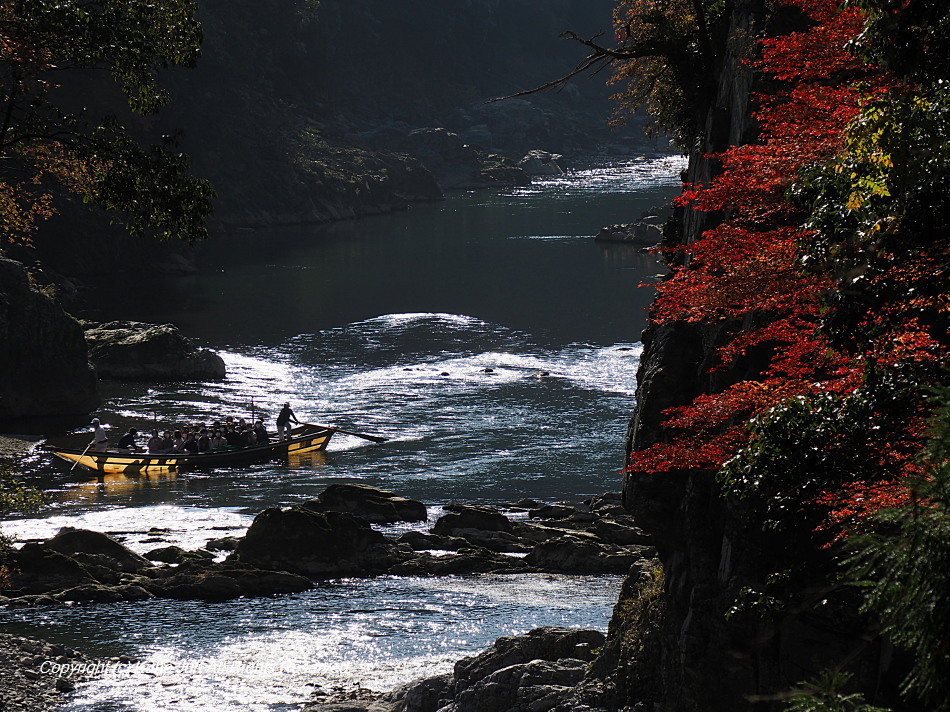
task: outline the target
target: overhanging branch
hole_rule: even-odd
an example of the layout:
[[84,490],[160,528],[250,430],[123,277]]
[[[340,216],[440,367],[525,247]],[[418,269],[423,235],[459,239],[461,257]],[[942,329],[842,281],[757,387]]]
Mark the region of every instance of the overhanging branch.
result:
[[575,77],[588,72],[595,74],[616,62],[653,57],[672,57],[681,52],[681,48],[669,42],[653,41],[645,41],[620,49],[606,47],[596,42],[604,33],[600,32],[587,40],[571,30],[561,33],[560,38],[577,42],[592,50],[573,70],[560,78],[530,89],[521,91],[505,96],[490,99],[485,103],[492,103],[529,95],[552,89],[560,89]]

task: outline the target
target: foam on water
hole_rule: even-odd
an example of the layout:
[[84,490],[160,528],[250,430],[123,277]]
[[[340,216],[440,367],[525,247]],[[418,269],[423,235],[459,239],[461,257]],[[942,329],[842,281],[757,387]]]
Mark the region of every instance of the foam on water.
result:
[[668,156],[662,158],[648,157],[629,159],[569,172],[561,176],[546,177],[527,186],[512,189],[506,194],[518,198],[539,198],[548,197],[553,193],[563,198],[580,197],[608,193],[631,192],[641,191],[647,186],[679,185],[679,172],[686,168],[687,160],[682,156]]
[[208,540],[228,536],[241,536],[254,517],[231,508],[220,507],[210,508],[162,505],[142,507],[111,507],[73,513],[59,514],[42,518],[7,519],[0,524],[0,531],[22,542],[52,538],[62,528],[89,529],[109,534],[133,550],[142,553],[160,546],[177,545],[189,550],[204,547]]

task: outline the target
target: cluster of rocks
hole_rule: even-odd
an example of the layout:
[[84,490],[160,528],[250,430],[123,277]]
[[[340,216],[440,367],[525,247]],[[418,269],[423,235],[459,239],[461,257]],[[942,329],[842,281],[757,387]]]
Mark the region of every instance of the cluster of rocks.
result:
[[197,347],[174,326],[127,322],[92,323],[80,322],[68,315],[53,296],[54,285],[38,280],[43,270],[28,270],[20,263],[0,256],[0,428],[16,428],[16,432],[41,432],[61,424],[73,424],[100,405],[98,379],[150,381],[217,380],[225,377],[225,363],[215,352]]
[[531,180],[529,174],[509,158],[501,154],[485,150],[468,142],[458,134],[443,128],[425,128],[405,129],[389,126],[371,130],[353,137],[356,141],[374,148],[408,155],[417,160],[429,171],[442,190],[468,190],[492,187],[529,184]]
[[159,325],[140,322],[114,321],[106,323],[83,322],[89,359],[95,367],[100,379],[138,381],[165,381],[220,380],[226,376],[225,364],[221,357],[209,349],[199,348],[172,324]]
[[665,223],[668,221],[671,210],[669,205],[645,211],[636,222],[610,225],[603,227],[594,238],[596,242],[619,243],[645,248],[650,248],[656,246],[663,240]]
[[634,567],[646,568],[654,553],[648,539],[624,510],[616,493],[593,498],[585,507],[520,502],[519,507],[528,519],[513,520],[491,506],[463,504],[446,506],[447,511],[428,532],[409,531],[396,538],[387,536],[370,525],[405,521],[426,522],[426,505],[366,485],[338,484],[329,486],[318,498],[290,508],[268,508],[257,516],[243,537],[214,540],[195,552],[167,546],[139,555],[104,533],[66,528],[47,542],[30,542],[8,553],[9,575],[0,589],[0,602],[12,605],[51,605],[69,602],[115,602],[159,598],[209,600],[298,592],[312,587],[315,580],[347,576],[552,572],[573,573],[626,573]]
[[271,571],[214,561],[215,555],[205,550],[175,554],[174,549],[166,547],[154,551],[155,561],[165,561],[166,565],[158,566],[151,559],[133,552],[108,535],[88,530],[63,529],[53,538],[42,543],[28,543],[8,554],[6,565],[10,572],[0,592],[0,602],[12,605],[54,605],[73,602],[111,603],[159,598],[211,600],[225,600],[246,595],[264,595],[302,591],[312,586],[312,581],[302,576],[280,571]]
[[458,661],[452,673],[411,682],[388,693],[377,694],[364,690],[316,700],[305,707],[306,712],[465,712],[551,712],[563,707],[605,643],[605,636],[597,631],[543,626],[522,636],[501,637],[489,648],[478,655]]
[[87,679],[85,675],[77,672],[77,668],[87,669],[93,666],[87,657],[67,646],[0,633],[0,676],[4,682],[0,686],[0,710],[7,712],[39,712],[60,707],[65,700],[65,695],[75,689],[77,683]]

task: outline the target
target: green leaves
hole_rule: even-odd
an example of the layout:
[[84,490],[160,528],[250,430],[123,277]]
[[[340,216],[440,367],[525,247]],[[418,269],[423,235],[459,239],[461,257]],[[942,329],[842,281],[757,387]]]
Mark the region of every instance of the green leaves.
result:
[[5,515],[14,512],[31,512],[39,508],[44,502],[43,494],[37,490],[25,484],[17,478],[10,467],[4,463],[0,463],[0,515]]
[[[152,114],[171,99],[158,82],[159,70],[174,65],[193,67],[199,56],[202,35],[194,0],[31,0],[27,2],[0,0],[0,118],[0,158],[15,158],[16,171],[0,172],[0,195],[29,196],[24,187],[52,178],[84,200],[120,214],[131,234],[154,233],[163,239],[177,238],[192,242],[207,236],[204,220],[211,212],[213,192],[209,183],[190,175],[187,158],[176,149],[172,138],[150,147],[139,144],[115,118],[89,118],[90,111],[67,108],[62,93],[53,91],[66,70],[102,70],[120,87],[132,112]],[[7,231],[8,238],[23,239],[36,223],[21,218],[32,214],[22,199],[0,202],[0,216],[5,224],[25,226],[23,230]]]
[[11,20],[12,35],[21,41],[27,40],[47,53],[52,64],[63,67],[105,67],[126,95],[132,109],[141,113],[153,113],[170,100],[168,94],[158,87],[157,71],[170,65],[195,66],[202,38],[201,27],[195,17],[197,6],[192,0],[156,0],[149,2],[138,0],[101,0],[94,2],[51,0],[32,0],[28,3],[0,2],[2,16]]
[[904,684],[905,693],[919,696],[939,710],[950,709],[950,517],[950,389],[942,388],[938,398],[940,405],[931,423],[931,439],[924,453],[922,470],[908,479],[912,498],[902,506],[881,510],[873,519],[874,531],[851,540],[857,551],[846,563],[849,578],[862,584],[865,591],[864,609],[880,620],[885,635],[893,642],[909,651],[914,665]]
[[866,704],[863,694],[855,693],[847,693],[843,691],[851,679],[851,674],[833,671],[825,671],[813,681],[800,684],[791,694],[791,700],[785,707],[785,712],[891,712],[887,709]]
[[177,151],[174,137],[166,136],[162,145],[142,147],[115,125],[100,128],[95,135],[95,141],[84,148],[92,149],[94,157],[103,162],[89,198],[107,210],[123,213],[128,230],[135,236],[154,231],[162,240],[179,239],[190,242],[206,239],[207,235],[204,219],[211,211],[211,203],[214,193],[209,182],[194,177],[189,173],[187,156]]

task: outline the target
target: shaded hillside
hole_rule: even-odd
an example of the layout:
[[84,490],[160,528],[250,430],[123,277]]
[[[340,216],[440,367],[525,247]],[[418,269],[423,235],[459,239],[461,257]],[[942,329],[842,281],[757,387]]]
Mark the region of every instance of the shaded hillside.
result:
[[[174,98],[157,116],[131,116],[105,75],[71,76],[63,89],[97,113],[114,113],[148,141],[181,128],[180,146],[191,156],[194,174],[212,181],[217,192],[211,229],[327,221],[399,209],[413,201],[439,199],[443,192],[421,162],[405,156],[408,134],[419,127],[444,127],[461,135],[447,161],[462,161],[458,172],[475,175],[473,185],[516,180],[502,157],[457,150],[467,142],[519,158],[535,147],[570,155],[590,152],[609,143],[618,153],[656,150],[656,144],[646,140],[636,122],[619,132],[607,128],[611,107],[604,76],[573,83],[567,90],[490,104],[485,100],[542,84],[571,70],[586,51],[557,35],[568,27],[590,35],[610,26],[612,0],[562,0],[474,1],[449,5],[432,0],[414,0],[408,3],[281,0],[265,4],[242,0],[200,0],[199,9],[205,37],[200,60],[196,69],[168,71],[163,78]],[[55,272],[88,280],[94,275],[140,263],[171,270],[186,268],[195,257],[186,246],[128,239],[123,231],[83,205],[71,205],[41,229],[36,252],[19,250],[10,256],[29,262],[39,259]]]
[[[290,222],[334,218],[355,204],[355,213],[374,211],[361,204],[352,185],[372,181],[380,172],[364,166],[381,158],[362,152],[368,145],[379,151],[398,147],[398,138],[415,128],[437,126],[459,132],[468,142],[506,151],[517,158],[535,147],[562,153],[632,136],[643,139],[635,128],[618,135],[608,132],[609,92],[600,78],[578,84],[565,92],[488,105],[485,100],[535,86],[570,70],[584,54],[583,48],[556,38],[567,27],[593,33],[610,26],[610,0],[543,2],[536,0],[503,3],[497,0],[447,4],[426,0],[395,4],[374,0],[323,0],[315,11],[307,3],[285,0],[267,6],[243,0],[205,0],[199,4],[206,37],[199,68],[173,76],[175,101],[162,118],[163,124],[184,128],[183,146],[194,158],[195,171],[215,182],[219,197],[217,218],[228,223]],[[399,184],[393,192],[413,199],[412,190]]]

